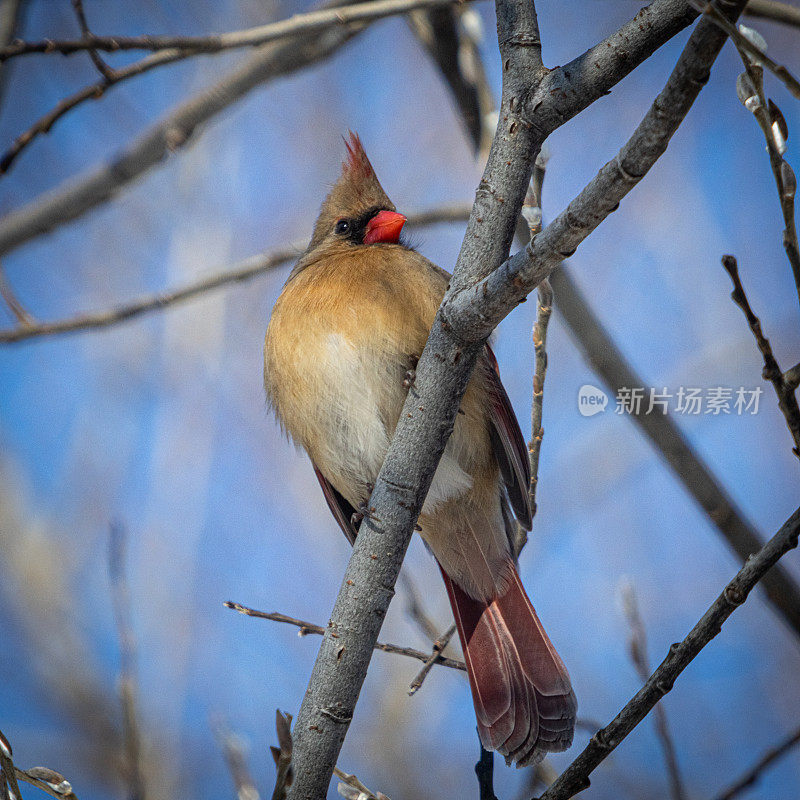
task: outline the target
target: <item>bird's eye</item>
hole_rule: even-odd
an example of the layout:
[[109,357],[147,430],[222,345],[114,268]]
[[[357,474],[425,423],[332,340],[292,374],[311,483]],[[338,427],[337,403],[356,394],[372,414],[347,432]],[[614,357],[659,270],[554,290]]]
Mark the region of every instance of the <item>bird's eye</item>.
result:
[[336,222],[335,228],[335,233],[341,235],[348,233],[350,229],[350,224],[348,220],[343,219]]

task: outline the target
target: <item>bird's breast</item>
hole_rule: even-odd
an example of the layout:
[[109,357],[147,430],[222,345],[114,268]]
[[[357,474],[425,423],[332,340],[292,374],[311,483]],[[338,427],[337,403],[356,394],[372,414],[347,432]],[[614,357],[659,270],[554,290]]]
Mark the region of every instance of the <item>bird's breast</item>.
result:
[[265,382],[269,396],[284,428],[308,453],[320,470],[353,505],[359,504],[379,471],[405,397],[404,376],[421,351],[438,304],[436,297],[426,304],[398,274],[394,278],[384,269],[371,269],[360,275],[344,269],[349,265],[336,263],[300,273],[287,284],[273,311],[265,344]]

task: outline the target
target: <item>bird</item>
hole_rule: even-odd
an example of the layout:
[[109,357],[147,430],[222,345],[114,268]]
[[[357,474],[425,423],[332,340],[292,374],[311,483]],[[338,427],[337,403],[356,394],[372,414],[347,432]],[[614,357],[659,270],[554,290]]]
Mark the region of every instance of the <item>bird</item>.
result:
[[[352,545],[380,470],[421,354],[451,276],[405,243],[402,230],[406,221],[383,190],[359,137],[350,132],[341,174],[322,204],[309,245],[296,262],[274,306],[264,341],[264,380],[267,399],[285,433],[308,454],[330,510]],[[528,451],[489,344],[485,345],[469,382],[452,431],[419,516],[417,529],[440,567],[462,645],[481,744],[520,767],[538,763],[547,752],[564,751],[572,744],[577,706],[568,672],[546,633],[522,585],[510,543],[517,522],[530,531],[532,519]]]

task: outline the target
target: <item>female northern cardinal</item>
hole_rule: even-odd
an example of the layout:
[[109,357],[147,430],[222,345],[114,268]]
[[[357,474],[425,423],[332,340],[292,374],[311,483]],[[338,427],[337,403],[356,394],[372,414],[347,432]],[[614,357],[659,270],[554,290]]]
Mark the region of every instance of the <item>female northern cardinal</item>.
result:
[[[310,456],[330,509],[352,544],[356,535],[356,509],[364,507],[379,472],[408,390],[408,373],[419,359],[450,276],[399,240],[405,219],[386,196],[357,136],[351,133],[342,174],[323,204],[308,247],[295,266],[274,307],[265,340],[265,389],[282,426]],[[521,766],[537,762],[548,751],[561,751],[571,745],[577,705],[566,669],[547,636],[523,588],[510,552],[509,534],[514,524],[511,511],[527,530],[531,527],[527,449],[488,345],[467,387],[453,432],[441,460],[419,518],[422,537],[440,564],[464,651],[481,741]]]

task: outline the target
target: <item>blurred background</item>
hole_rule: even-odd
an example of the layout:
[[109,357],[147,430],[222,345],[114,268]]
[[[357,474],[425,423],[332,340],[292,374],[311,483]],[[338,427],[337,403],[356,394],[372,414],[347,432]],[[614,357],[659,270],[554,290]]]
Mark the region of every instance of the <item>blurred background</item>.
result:
[[[248,747],[247,761],[263,797],[272,794],[275,708],[297,713],[320,641],[273,622],[246,618],[222,606],[227,599],[325,625],[350,549],[330,516],[307,459],[283,438],[263,399],[261,347],[270,311],[290,268],[289,263],[261,277],[108,329],[0,345],[0,723],[20,768],[42,763],[65,774],[82,800],[123,796],[122,712],[117,692],[121,657],[109,572],[110,527],[125,531],[130,628],[136,645],[136,705],[149,798],[232,797],[235,790],[213,727],[221,721]],[[340,170],[343,132],[358,131],[386,191],[404,214],[472,200],[482,168],[442,75],[402,18],[378,21],[324,62],[259,87],[198,130],[191,142],[92,212],[5,255],[2,270],[23,306],[41,320],[62,319],[186,284],[252,255],[308,239],[319,205]],[[571,260],[571,272],[620,348],[650,388],[765,387],[757,414],[674,414],[674,420],[765,539],[797,506],[798,465],[771,387],[761,379],[762,362],[719,260],[724,252],[738,255],[743,283],[785,370],[799,359],[797,295],[781,244],[782,219],[761,131],[735,96],[741,60],[727,43],[710,80],[663,159]],[[603,414],[581,416],[577,399],[581,385],[604,386],[583,360],[557,312],[550,327],[537,517],[521,562],[522,577],[573,678],[583,720],[600,724],[610,720],[641,685],[628,653],[629,629],[619,596],[623,583],[635,588],[654,666],[703,613],[740,564],[706,517],[627,416],[615,413],[613,393]],[[664,702],[689,798],[713,797],[798,725],[800,642],[757,591],[686,671]],[[479,753],[471,697],[463,674],[437,666],[414,697],[406,693],[420,663],[377,652],[338,765],[394,799],[478,797],[473,767]],[[251,56],[240,51],[188,59],[120,85],[67,115],[26,150],[0,182],[0,214],[17,209],[109,158],[180,103]],[[554,217],[627,139],[668,75],[688,35],[679,35],[603,98],[552,136],[543,203],[545,219]],[[85,0],[89,24],[97,34],[198,34],[251,27],[306,10],[308,6],[247,0],[134,2]],[[64,97],[98,78],[89,56],[28,55],[5,67],[0,122],[2,148]],[[628,0],[537,3],[547,65],[563,64],[611,33],[639,10]],[[665,797],[668,777],[651,717],[592,775],[592,799]],[[500,325],[495,350],[525,437],[529,436],[535,302],[527,302]],[[69,0],[25,0],[20,37],[74,38],[81,33]],[[415,537],[404,567],[438,629],[452,621],[435,564]],[[800,794],[800,750],[794,750],[764,775],[748,797],[793,800]],[[452,270],[465,225],[450,223],[410,230],[418,250]],[[401,583],[380,639],[426,650],[431,646],[410,616],[408,585]],[[752,19],[776,59],[800,70],[798,30]],[[784,112],[790,132],[786,160],[800,167],[798,103],[769,75],[766,88]],[[501,86],[491,4],[472,5],[484,27],[481,51],[494,95]],[[496,762],[495,789],[501,800],[531,796],[529,776]],[[571,751],[551,759],[557,771],[576,756],[592,732],[581,728]],[[800,581],[797,552],[782,563]],[[0,323],[10,329],[16,320],[2,305]],[[139,55],[108,55],[116,67]]]

